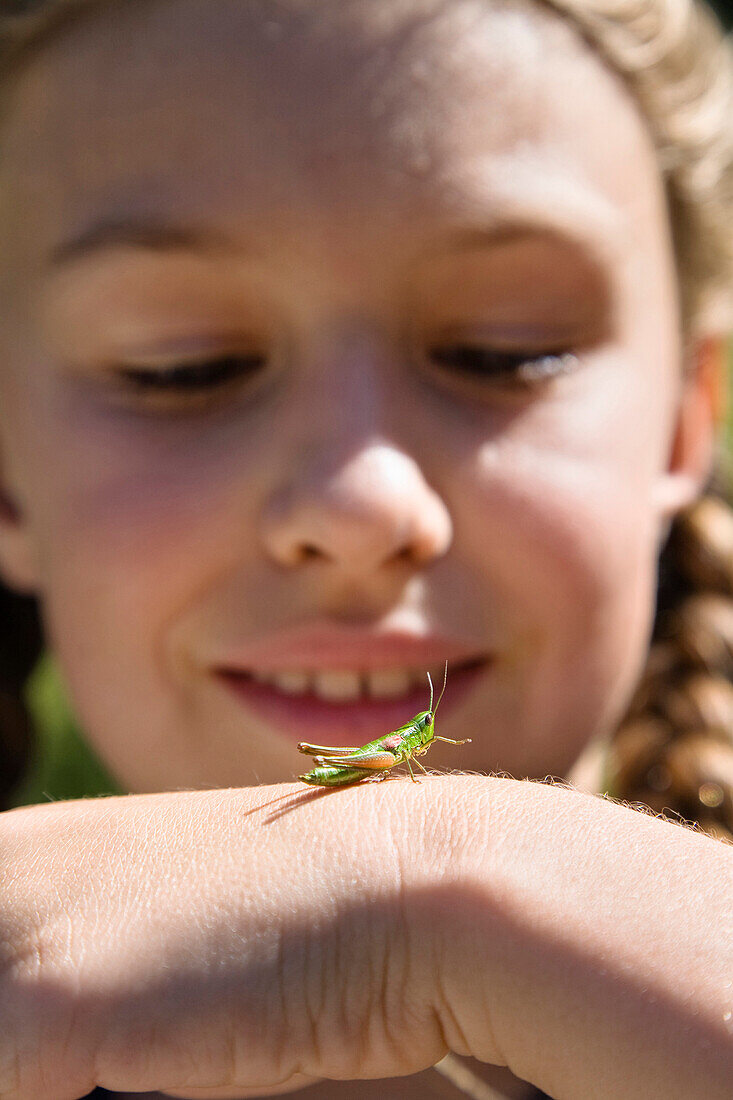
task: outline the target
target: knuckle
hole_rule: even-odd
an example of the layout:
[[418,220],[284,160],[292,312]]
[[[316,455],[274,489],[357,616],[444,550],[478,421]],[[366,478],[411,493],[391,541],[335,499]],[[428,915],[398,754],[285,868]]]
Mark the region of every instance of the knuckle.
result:
[[69,1096],[78,1083],[79,1096],[90,1089],[90,1075],[75,1054],[76,1010],[73,973],[65,974],[59,963],[58,941],[54,933],[36,923],[27,927],[22,936],[4,940],[2,973],[0,977],[0,1002],[3,1006],[3,1026],[0,1030],[0,1095],[5,1100],[35,1100],[38,1096],[57,1096],[60,1080]]

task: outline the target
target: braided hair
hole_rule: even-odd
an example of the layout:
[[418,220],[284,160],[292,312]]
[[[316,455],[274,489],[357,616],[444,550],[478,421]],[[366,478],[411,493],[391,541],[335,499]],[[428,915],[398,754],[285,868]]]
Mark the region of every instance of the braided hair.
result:
[[605,786],[613,797],[700,825],[705,832],[733,841],[733,511],[721,493],[718,479],[702,498],[676,518],[660,559],[658,599],[652,640],[645,668],[626,713],[614,737],[606,767]]
[[[605,790],[617,799],[689,822],[722,839],[733,840],[733,514],[730,477],[722,454],[706,494],[674,519],[660,556],[656,613],[648,658],[637,688],[611,742],[605,773]],[[626,83],[638,103],[653,137],[666,194],[679,280],[682,329],[690,349],[699,337],[733,332],[733,45],[712,11],[700,0],[540,0],[569,20]],[[0,0],[0,115],[2,111],[2,85],[46,39],[85,15],[87,9],[120,3],[116,0]],[[18,679],[4,675],[3,646],[11,656],[13,644],[7,629],[0,648],[0,806],[7,797],[25,757],[29,729],[18,704]],[[41,640],[36,618],[25,607],[27,654],[37,652]]]

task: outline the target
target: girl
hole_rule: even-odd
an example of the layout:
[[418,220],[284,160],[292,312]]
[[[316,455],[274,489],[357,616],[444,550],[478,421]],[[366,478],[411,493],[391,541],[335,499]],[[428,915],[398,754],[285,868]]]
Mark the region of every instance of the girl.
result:
[[[711,14],[685,3],[539,5],[535,0],[39,0],[5,6],[0,180],[2,572],[13,589],[37,596],[53,662],[33,685],[41,753],[1,822],[0,1093],[11,1100],[79,1098],[94,1088],[193,1097],[263,1096],[306,1088],[315,1098],[443,1095],[729,1098],[733,1076],[733,848],[720,840],[731,823],[731,514],[704,491],[713,466],[724,340],[731,327],[732,57]],[[450,667],[438,732],[471,745],[435,747],[430,763],[467,772],[322,792],[291,781],[303,768],[298,741],[361,745],[427,707],[425,672]],[[42,705],[56,678],[66,689],[84,734],[96,775],[74,788],[57,785]],[[699,819],[716,838],[594,796],[602,792]],[[553,774],[573,784],[532,783]]]

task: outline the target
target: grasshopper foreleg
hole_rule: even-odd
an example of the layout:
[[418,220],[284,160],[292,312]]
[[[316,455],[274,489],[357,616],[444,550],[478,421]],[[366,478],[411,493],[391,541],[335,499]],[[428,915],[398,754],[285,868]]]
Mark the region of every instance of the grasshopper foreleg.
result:
[[417,755],[413,754],[412,758],[419,768],[427,775],[429,774],[421,762],[417,759]]

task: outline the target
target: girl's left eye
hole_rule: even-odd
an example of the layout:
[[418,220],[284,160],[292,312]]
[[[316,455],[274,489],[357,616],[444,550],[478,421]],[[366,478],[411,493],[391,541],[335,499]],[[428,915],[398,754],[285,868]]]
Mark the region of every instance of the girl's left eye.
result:
[[428,358],[433,365],[460,375],[496,385],[518,389],[540,386],[558,376],[569,373],[580,364],[576,355],[565,349],[549,351],[503,350],[471,343],[455,341],[434,346],[429,349]]

